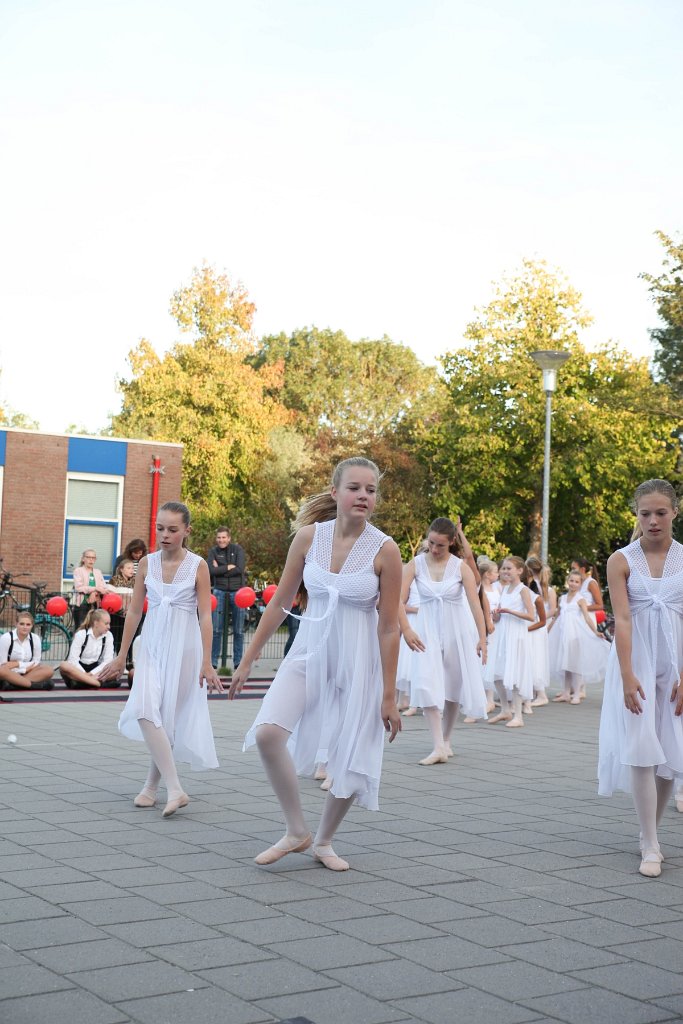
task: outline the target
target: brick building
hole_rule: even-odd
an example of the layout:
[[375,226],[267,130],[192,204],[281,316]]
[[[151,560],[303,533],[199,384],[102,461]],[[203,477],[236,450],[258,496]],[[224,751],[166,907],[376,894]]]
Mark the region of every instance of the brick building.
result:
[[132,538],[142,538],[149,544],[155,457],[160,459],[162,471],[159,475],[159,503],[180,498],[182,445],[121,439],[46,434],[10,428],[0,430],[0,552],[5,568],[16,574],[29,572],[30,578],[46,581],[50,590],[68,589],[75,568],[85,547],[97,551],[97,565],[107,577],[111,572],[114,558]]

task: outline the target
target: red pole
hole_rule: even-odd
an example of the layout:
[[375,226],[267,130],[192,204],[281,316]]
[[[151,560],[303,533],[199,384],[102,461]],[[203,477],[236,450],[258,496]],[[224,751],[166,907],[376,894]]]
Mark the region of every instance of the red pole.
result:
[[154,552],[156,545],[156,522],[158,509],[159,487],[159,482],[160,476],[163,471],[161,468],[161,458],[155,456],[150,467],[150,472],[153,476],[151,505],[150,522],[150,530],[149,551]]

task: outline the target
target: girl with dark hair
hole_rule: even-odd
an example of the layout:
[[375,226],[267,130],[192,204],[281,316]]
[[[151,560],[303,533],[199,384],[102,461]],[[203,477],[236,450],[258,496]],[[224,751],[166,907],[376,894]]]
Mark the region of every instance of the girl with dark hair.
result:
[[146,597],[148,606],[130,695],[119,720],[119,729],[125,737],[146,742],[152,758],[145,785],[134,801],[135,807],[150,808],[155,805],[159,783],[163,780],[168,794],[163,816],[168,817],[190,802],[178,778],[176,762],[188,762],[195,771],[218,767],[207,701],[207,689],[222,691],[222,685],[211,663],[212,626],[209,570],[204,559],[186,549],[186,542],[191,530],[189,509],[181,502],[168,502],[159,509],[156,527],[159,550],[142,559],[136,577],[132,600],[126,618],[119,654],[102,673],[101,679],[118,678],[125,670],[126,656],[141,618]]
[[615,617],[615,640],[610,649],[600,726],[599,753],[599,794],[609,796],[617,789],[632,793],[640,828],[641,874],[647,877],[659,877],[663,859],[656,829],[667,805],[675,780],[683,777],[683,546],[673,539],[673,525],[679,510],[679,500],[669,481],[649,479],[636,489],[633,506],[637,521],[631,544],[613,553],[607,564],[608,587]]
[[[433,751],[418,763],[426,766],[447,762],[452,755],[451,738],[460,707],[469,718],[486,718],[486,700],[478,655],[486,661],[486,629],[474,574],[464,560],[452,553],[459,548],[456,525],[449,519],[440,516],[431,523],[427,535],[427,551],[408,563],[403,578],[402,602],[399,608],[399,621],[406,644],[415,653],[411,663],[411,706],[421,707],[432,737]],[[413,627],[408,620],[405,607],[414,580],[420,602]]]
[[[245,749],[255,743],[286,821],[286,835],[255,858],[258,865],[272,864],[286,856],[312,847],[313,858],[330,870],[343,871],[350,867],[332,848],[332,839],[353,802],[369,809],[377,809],[385,729],[391,742],[402,727],[395,699],[396,671],[399,641],[398,608],[401,585],[401,558],[395,542],[368,522],[377,502],[379,468],[367,458],[355,457],[341,462],[334,471],[330,490],[305,501],[294,523],[295,533],[278,588],[262,616],[254,636],[233,677],[228,698],[238,696],[262,647],[289,612],[303,578],[307,593],[307,605],[291,650],[280,666],[244,743]],[[316,764],[326,764],[329,787],[315,838],[311,837],[301,804],[297,775],[313,776]]]

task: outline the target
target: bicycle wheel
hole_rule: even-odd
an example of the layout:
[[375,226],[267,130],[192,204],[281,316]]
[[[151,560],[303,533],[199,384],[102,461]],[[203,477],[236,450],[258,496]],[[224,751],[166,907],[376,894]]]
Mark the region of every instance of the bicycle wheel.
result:
[[35,629],[41,639],[42,660],[60,662],[66,660],[70,647],[70,635],[61,623],[50,617],[41,615],[36,618]]

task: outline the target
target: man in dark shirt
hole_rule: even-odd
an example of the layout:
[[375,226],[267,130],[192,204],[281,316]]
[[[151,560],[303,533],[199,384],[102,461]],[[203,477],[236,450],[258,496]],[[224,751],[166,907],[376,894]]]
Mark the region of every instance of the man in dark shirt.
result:
[[231,534],[228,526],[221,526],[216,531],[215,544],[209,551],[207,558],[211,579],[212,591],[218,602],[213,618],[212,664],[217,667],[221,651],[225,614],[229,607],[231,613],[233,636],[233,667],[237,668],[241,660],[243,651],[245,611],[235,605],[235,593],[245,584],[245,553],[241,546],[231,541]]

